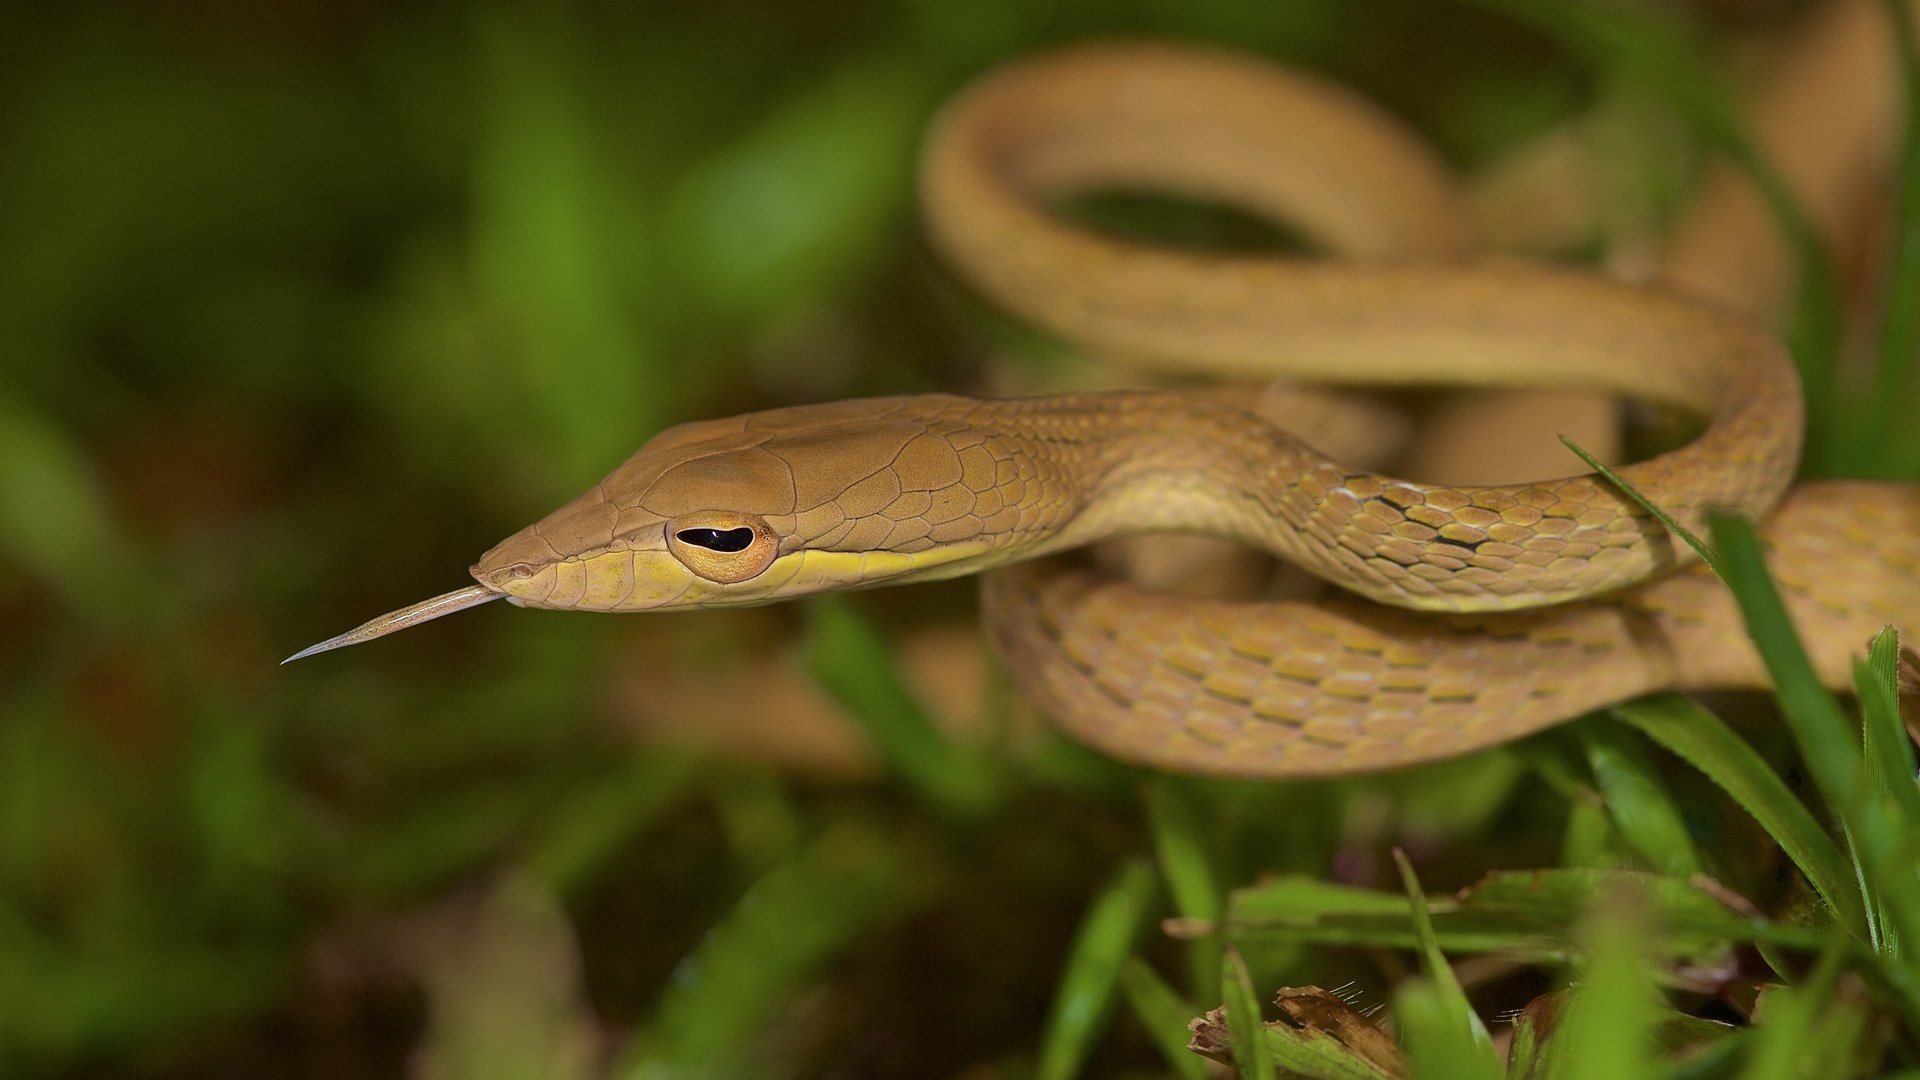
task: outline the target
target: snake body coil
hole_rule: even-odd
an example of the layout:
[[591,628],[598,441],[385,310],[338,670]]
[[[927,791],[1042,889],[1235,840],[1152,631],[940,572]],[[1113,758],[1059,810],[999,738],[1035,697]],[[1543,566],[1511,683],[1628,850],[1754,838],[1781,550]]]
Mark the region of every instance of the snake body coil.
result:
[[[812,592],[989,572],[982,590],[989,635],[1023,687],[1074,735],[1119,756],[1170,769],[1244,776],[1307,776],[1382,769],[1467,752],[1651,690],[1764,683],[1725,591],[1634,503],[1594,477],[1475,487],[1415,483],[1338,462],[1233,402],[1150,390],[1005,401],[930,395],[809,406],[679,426],[657,437],[591,491],[488,552],[472,570],[480,585],[385,617],[310,651],[346,644],[501,595],[530,606],[616,611],[758,604]],[[986,296],[1097,355],[1154,372],[1355,384],[1454,384],[1592,389],[1675,407],[1707,418],[1705,433],[1682,448],[1618,471],[1690,528],[1714,507],[1765,514],[1788,487],[1799,452],[1801,405],[1794,373],[1777,345],[1742,318],[1659,291],[1565,270],[1470,258],[1459,198],[1430,154],[1388,118],[1339,89],[1240,59],[1143,45],[1104,45],[1064,53],[996,72],[955,99],[933,128],[924,159],[923,201],[934,243]],[[1905,625],[1920,598],[1920,493],[1903,486],[1833,483],[1798,487],[1765,525],[1776,571],[1824,678],[1844,686],[1847,654],[1886,622]],[[1029,560],[1110,537],[1172,530],[1226,536],[1304,567],[1352,594],[1303,602],[1201,602]],[[1224,200],[1297,227],[1345,260],[1205,256],[1145,248],[1082,230],[1047,212],[1054,195],[1117,186]]]

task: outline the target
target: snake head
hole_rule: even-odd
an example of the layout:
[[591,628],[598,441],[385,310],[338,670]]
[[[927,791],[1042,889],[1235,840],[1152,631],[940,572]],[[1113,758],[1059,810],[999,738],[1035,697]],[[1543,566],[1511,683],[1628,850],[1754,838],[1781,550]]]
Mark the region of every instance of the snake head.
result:
[[976,491],[991,486],[993,467],[965,468],[960,447],[932,426],[941,419],[951,428],[958,398],[929,395],[806,406],[684,425],[664,431],[588,492],[484,554],[471,571],[476,580],[522,606],[607,611],[754,605],[812,592],[963,573],[988,547],[980,517],[960,512],[981,509]]

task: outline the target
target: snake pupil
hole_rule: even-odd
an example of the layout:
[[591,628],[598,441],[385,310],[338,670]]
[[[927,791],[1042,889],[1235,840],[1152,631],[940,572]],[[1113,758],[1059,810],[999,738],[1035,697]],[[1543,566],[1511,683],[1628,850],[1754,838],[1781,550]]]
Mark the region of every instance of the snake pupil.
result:
[[680,542],[718,552],[731,553],[742,551],[749,547],[754,538],[754,530],[748,526],[725,530],[702,528],[684,529],[675,534]]

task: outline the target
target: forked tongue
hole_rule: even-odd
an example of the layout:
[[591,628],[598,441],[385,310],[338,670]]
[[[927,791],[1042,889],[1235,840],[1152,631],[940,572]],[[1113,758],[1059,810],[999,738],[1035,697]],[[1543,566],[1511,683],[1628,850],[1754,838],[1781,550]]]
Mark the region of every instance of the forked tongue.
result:
[[476,584],[394,611],[371,620],[354,629],[304,649],[282,661],[282,665],[311,655],[372,640],[436,618],[501,598],[507,595]]

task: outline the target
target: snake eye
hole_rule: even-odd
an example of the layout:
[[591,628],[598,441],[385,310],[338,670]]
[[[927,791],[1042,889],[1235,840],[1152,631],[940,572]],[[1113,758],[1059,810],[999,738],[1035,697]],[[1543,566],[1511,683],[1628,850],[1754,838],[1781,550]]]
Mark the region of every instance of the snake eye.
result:
[[763,519],[755,515],[721,511],[705,511],[679,516],[667,524],[667,549],[686,567],[701,578],[723,584],[745,581],[763,572],[777,554],[778,538]]
[[749,547],[756,535],[750,527],[740,527],[729,530],[722,530],[707,528],[686,529],[676,532],[676,538],[682,543],[721,553],[737,553]]

